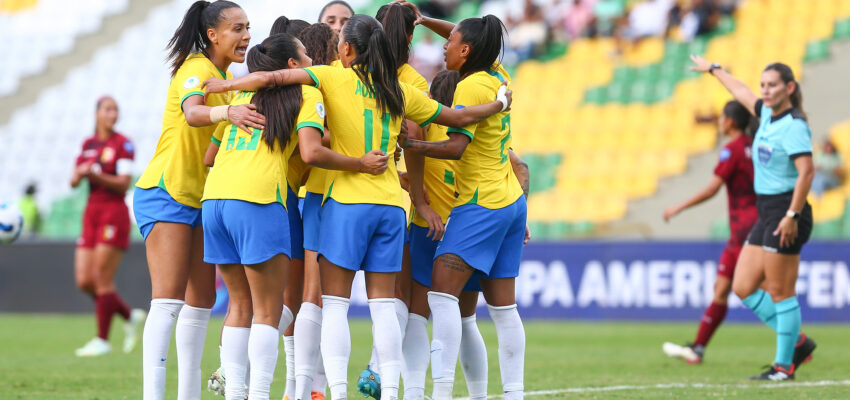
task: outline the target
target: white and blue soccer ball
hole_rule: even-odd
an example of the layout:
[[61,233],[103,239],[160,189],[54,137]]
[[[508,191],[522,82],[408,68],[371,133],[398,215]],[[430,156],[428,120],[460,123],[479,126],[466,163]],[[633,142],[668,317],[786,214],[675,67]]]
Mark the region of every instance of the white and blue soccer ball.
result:
[[19,208],[13,204],[7,203],[0,203],[0,244],[8,244],[13,242],[20,236],[23,226],[23,216]]

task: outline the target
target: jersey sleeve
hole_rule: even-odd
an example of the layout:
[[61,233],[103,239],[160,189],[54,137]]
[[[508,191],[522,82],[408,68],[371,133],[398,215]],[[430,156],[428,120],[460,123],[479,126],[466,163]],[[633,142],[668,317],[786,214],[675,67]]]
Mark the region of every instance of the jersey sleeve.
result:
[[303,69],[310,75],[314,82],[314,86],[317,88],[321,88],[323,84],[326,85],[337,80],[340,73],[344,73],[346,69],[329,66],[322,65],[318,66],[314,66]]
[[811,133],[807,124],[801,120],[795,119],[789,126],[788,132],[785,133],[782,137],[782,147],[792,160],[793,159],[800,156],[812,154]]
[[405,118],[409,119],[417,123],[423,127],[429,124],[438,116],[442,109],[442,105],[438,102],[431,99],[416,87],[404,83],[400,83],[404,98]]
[[216,145],[220,146],[223,139],[224,133],[226,128],[232,124],[226,123],[219,123],[216,127],[215,131],[211,137],[211,142]]
[[131,161],[134,160],[135,152],[133,143],[129,139],[125,139],[121,145],[121,148],[116,158],[120,160],[121,159],[126,159]]
[[714,175],[718,176],[724,181],[728,181],[735,169],[737,158],[734,151],[728,147],[724,147],[720,153],[718,162],[714,169]]
[[204,92],[201,86],[207,79],[215,77],[220,78],[222,76],[214,76],[202,63],[189,59],[182,65],[173,78],[177,84],[177,92],[180,99],[180,103],[181,108],[186,99],[194,95],[204,96]]
[[[495,97],[495,93],[490,93],[485,85],[467,77],[467,80],[462,81],[458,84],[454,95],[453,104],[453,109],[461,109],[471,106],[483,104],[492,101]],[[474,123],[461,128],[449,127],[446,134],[459,133],[466,135],[472,142],[478,123]]]
[[324,135],[324,128],[325,108],[321,92],[317,89],[310,86],[302,85],[302,105],[296,120],[296,130],[306,127],[312,127],[318,129]]
[[84,160],[84,154],[88,140],[85,140],[79,153],[75,160],[75,166],[78,166],[82,164]]

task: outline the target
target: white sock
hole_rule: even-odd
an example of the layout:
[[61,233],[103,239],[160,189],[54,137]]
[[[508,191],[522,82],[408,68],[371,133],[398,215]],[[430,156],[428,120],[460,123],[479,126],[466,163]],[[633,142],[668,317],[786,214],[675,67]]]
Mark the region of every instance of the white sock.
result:
[[263,324],[252,324],[248,344],[248,357],[250,361],[251,373],[249,387],[249,400],[268,400],[271,383],[273,379],[278,355],[278,338],[279,332],[275,327]]
[[347,367],[350,356],[351,344],[347,314],[350,303],[349,299],[335,296],[323,295],[322,319],[321,348],[324,366],[330,388],[332,400],[347,399]]
[[522,399],[524,387],[523,383],[524,371],[525,339],[525,334],[522,322],[517,310],[516,304],[505,306],[495,307],[488,304],[488,308],[496,329],[498,341],[499,362],[505,399]]
[[404,399],[415,400],[422,400],[424,397],[426,373],[429,360],[429,341],[427,329],[427,319],[420,315],[411,313],[408,318],[406,331],[403,341],[403,357],[404,361],[402,369],[402,377],[404,384]]
[[176,339],[178,374],[178,400],[194,400],[200,398],[201,388],[201,363],[211,309],[183,305],[177,320]]
[[250,328],[224,326],[222,330],[220,351],[221,363],[226,380],[225,391],[225,396],[226,400],[244,400],[245,395],[246,377],[248,366],[248,353]]
[[395,313],[395,299],[391,298],[368,299],[369,308],[373,323],[374,341],[378,353],[381,383],[381,400],[398,400],[399,380],[402,361],[401,340],[398,318]]
[[[291,400],[295,398],[296,388],[294,364],[295,364],[295,359],[294,336],[283,336],[286,370],[286,378],[284,396]],[[279,333],[284,331],[279,329]]]
[[380,376],[379,365],[378,352],[375,344],[376,344],[374,339],[375,335],[375,331],[374,320],[371,328],[372,330],[372,334],[373,342],[372,349],[369,362],[368,364],[368,368],[375,372]]
[[145,324],[143,334],[143,400],[164,400],[166,377],[166,361],[171,340],[173,326],[185,301],[174,299],[152,299],[150,309]]
[[290,309],[284,304],[282,311],[281,316],[278,327],[279,333],[282,337],[285,331],[294,320],[294,316]]
[[407,324],[409,316],[409,312],[408,308],[402,300],[396,298],[394,301],[394,308],[395,312],[400,328],[401,338],[404,338],[407,327]]
[[294,327],[295,347],[294,369],[295,377],[295,398],[290,400],[307,400],[311,398],[311,391],[317,365],[321,356],[319,350],[321,334],[322,309],[313,303],[303,302],[296,318]]
[[433,339],[431,345],[431,369],[434,383],[433,400],[439,400],[451,399],[455,373],[455,367],[457,362],[462,332],[462,326],[458,299],[451,295],[444,293],[429,291],[428,296],[429,305],[432,312],[433,324]]
[[469,316],[471,317],[462,318],[462,335],[459,355],[460,361],[467,384],[470,400],[484,400],[487,396],[488,372],[488,363],[485,343],[476,323],[476,315]]
[[312,391],[320,393],[324,396],[327,385],[327,378],[325,374],[324,366],[322,360],[321,351],[321,347],[319,347],[319,355],[316,370],[313,381]]

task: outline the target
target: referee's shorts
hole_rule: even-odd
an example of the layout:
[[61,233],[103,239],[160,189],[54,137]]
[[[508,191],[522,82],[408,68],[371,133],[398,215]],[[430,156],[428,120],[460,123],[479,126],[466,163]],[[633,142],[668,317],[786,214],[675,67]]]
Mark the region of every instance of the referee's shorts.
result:
[[764,250],[781,254],[793,255],[800,254],[802,247],[808,240],[811,234],[813,226],[813,220],[811,206],[806,202],[798,221],[798,233],[796,239],[791,244],[784,247],[780,247],[780,235],[773,235],[776,229],[789,208],[792,200],[793,192],[774,195],[757,195],[758,220],[753,227],[747,239],[746,244],[761,246]]

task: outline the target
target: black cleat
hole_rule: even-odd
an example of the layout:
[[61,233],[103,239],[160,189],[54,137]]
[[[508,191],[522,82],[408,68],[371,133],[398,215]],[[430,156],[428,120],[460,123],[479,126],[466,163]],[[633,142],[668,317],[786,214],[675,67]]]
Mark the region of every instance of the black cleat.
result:
[[795,347],[793,358],[793,367],[795,371],[804,363],[811,359],[811,355],[817,346],[815,342],[809,337],[802,333],[800,335],[802,338]]
[[777,365],[772,365],[768,370],[761,374],[756,376],[752,376],[748,379],[753,380],[758,380],[781,381],[794,380],[794,369],[793,365],[790,372],[785,369]]

